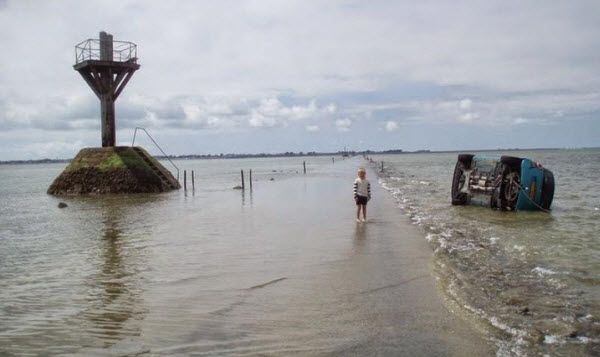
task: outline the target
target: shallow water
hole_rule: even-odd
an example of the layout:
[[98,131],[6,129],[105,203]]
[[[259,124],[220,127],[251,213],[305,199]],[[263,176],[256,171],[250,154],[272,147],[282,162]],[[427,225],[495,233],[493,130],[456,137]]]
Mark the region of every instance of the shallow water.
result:
[[[416,313],[406,313],[425,300],[416,286],[427,273],[403,277],[410,266],[400,211],[386,205],[366,227],[337,223],[353,215],[353,205],[338,204],[351,193],[340,181],[351,183],[360,158],[333,165],[329,157],[264,159],[175,161],[182,170],[187,169],[189,191],[152,195],[55,198],[44,193],[65,164],[0,166],[0,321],[0,356],[72,356],[138,355],[142,356],[233,355],[395,355],[401,350],[407,355],[452,355],[449,342],[436,337],[447,325],[438,326],[437,312],[416,309],[432,315],[429,323]],[[544,164],[556,173],[557,187],[552,214],[497,212],[478,207],[451,207],[449,197],[455,154],[422,154],[379,156],[386,165],[381,181],[416,226],[435,253],[435,271],[445,292],[474,321],[489,325],[500,356],[581,356],[598,354],[599,329],[599,234],[600,196],[598,182],[600,150],[581,151],[539,151],[520,153]],[[240,183],[240,169],[253,170],[254,192],[231,189]],[[190,170],[195,174],[195,191],[191,191]],[[303,160],[307,161],[308,175],[302,175]],[[70,206],[61,210],[56,207],[60,200]]]
[[[147,195],[71,197],[56,198],[44,192],[65,165],[0,166],[0,245],[0,356],[216,356],[282,355],[315,356],[414,355],[463,356],[464,350],[489,351],[489,347],[480,335],[448,315],[437,295],[428,264],[431,255],[421,236],[397,235],[408,224],[391,198],[373,207],[373,220],[367,224],[355,224],[351,187],[359,159],[333,165],[329,157],[272,159],[177,161],[181,169],[194,170],[195,191]],[[231,189],[240,183],[239,170],[253,170],[253,192]],[[307,161],[308,174],[302,175],[303,160]],[[56,207],[61,200],[69,205],[64,210]],[[380,198],[388,193],[378,187]]]
[[[66,164],[0,166],[0,282],[0,356],[48,355],[81,354],[81,348],[90,349],[83,354],[103,354],[97,351],[140,335],[142,326],[153,319],[157,329],[165,329],[165,335],[177,334],[173,321],[181,321],[181,326],[194,315],[178,316],[171,310],[179,306],[169,306],[169,296],[147,292],[163,285],[182,285],[181,294],[193,294],[190,288],[196,280],[203,281],[203,287],[212,286],[215,291],[203,291],[205,303],[214,300],[214,307],[209,304],[195,309],[196,313],[236,303],[237,298],[229,302],[223,301],[219,290],[264,283],[254,280],[237,285],[222,277],[243,277],[243,271],[230,271],[239,265],[227,265],[228,259],[242,259],[253,263],[252,251],[264,254],[270,250],[263,242],[243,242],[248,230],[254,228],[255,221],[229,222],[229,216],[244,217],[243,210],[253,205],[253,196],[231,188],[240,184],[240,170],[253,168],[255,188],[273,183],[270,179],[281,180],[296,176],[302,168],[302,159],[272,160],[250,159],[246,160],[178,161],[178,166],[195,174],[195,191],[191,190],[191,174],[188,178],[189,191],[149,195],[73,197],[57,198],[45,194],[46,189]],[[309,175],[321,165],[331,164],[331,158],[310,158]],[[237,244],[245,250],[236,257],[236,251],[227,251]],[[70,207],[61,210],[56,207],[59,201],[66,201]],[[165,308],[150,307],[154,302]],[[156,317],[157,311],[169,318]],[[231,237],[239,238],[240,242],[231,242]],[[164,301],[150,301],[157,296]],[[127,351],[128,346],[116,349]],[[203,271],[200,275],[189,272]]]
[[[527,157],[541,163],[555,173],[556,185],[552,213],[532,212],[498,212],[482,207],[454,207],[450,205],[450,187],[457,154],[447,153],[374,156],[378,169],[383,159],[385,168],[379,180],[396,198],[399,205],[421,230],[436,253],[436,272],[441,277],[446,293],[473,316],[493,326],[500,356],[550,355],[555,356],[600,355],[600,149],[586,150],[555,150],[510,152],[506,155]],[[502,152],[489,152],[491,156]]]

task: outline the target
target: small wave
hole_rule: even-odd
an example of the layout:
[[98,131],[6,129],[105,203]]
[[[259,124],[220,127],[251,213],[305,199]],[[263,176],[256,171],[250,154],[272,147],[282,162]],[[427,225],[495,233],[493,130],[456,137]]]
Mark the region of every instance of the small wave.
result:
[[519,245],[514,245],[513,248],[515,250],[521,252],[525,250],[525,246]]
[[544,338],[543,343],[546,344],[563,344],[566,342],[564,338],[565,337],[554,335],[545,335]]
[[544,268],[540,267],[535,267],[537,268],[532,269],[532,272],[536,273],[541,276],[548,275],[553,275],[558,274],[558,273],[549,269]]
[[427,242],[431,242],[436,236],[436,235],[432,233],[428,233],[430,234],[427,234],[425,238]]

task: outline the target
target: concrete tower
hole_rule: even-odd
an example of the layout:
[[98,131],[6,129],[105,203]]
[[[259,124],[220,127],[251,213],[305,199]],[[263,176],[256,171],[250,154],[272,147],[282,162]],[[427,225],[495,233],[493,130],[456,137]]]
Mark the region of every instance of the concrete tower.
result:
[[88,39],[75,46],[76,60],[74,69],[78,71],[99,99],[101,103],[101,117],[102,147],[115,147],[116,139],[115,116],[115,101],[123,90],[134,73],[140,66],[137,62],[137,47],[133,42],[113,41],[113,36],[103,31],[99,34],[99,39]]

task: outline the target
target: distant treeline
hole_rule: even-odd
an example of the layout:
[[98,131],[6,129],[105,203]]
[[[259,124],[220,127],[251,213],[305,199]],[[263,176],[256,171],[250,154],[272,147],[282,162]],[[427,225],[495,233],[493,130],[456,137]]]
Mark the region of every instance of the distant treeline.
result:
[[[200,155],[196,154],[180,155],[169,155],[169,159],[180,159],[184,160],[193,159],[223,159],[246,158],[262,158],[285,157],[312,156],[351,156],[367,154],[367,155],[378,154],[396,154],[404,152],[398,148],[394,150],[376,151],[369,150],[363,151],[349,151],[327,152],[317,152],[313,151],[309,152],[294,152],[272,153],[244,154],[237,154],[233,153],[225,154],[212,154]],[[0,165],[36,164],[55,163],[67,163],[71,161],[71,159],[40,159],[38,160],[22,160],[0,161]],[[168,158],[165,156],[155,156],[156,158],[161,159]]]
[[[379,151],[370,150],[358,151],[317,152],[313,151],[307,152],[260,153],[256,154],[237,154],[233,153],[225,154],[210,154],[200,155],[196,154],[184,155],[169,155],[169,159],[180,159],[184,160],[193,159],[224,159],[247,158],[263,158],[286,157],[313,156],[347,156],[366,155],[389,154],[433,153],[465,153],[469,152],[512,151],[528,151],[551,150],[556,150],[560,148],[530,148],[526,149],[512,148],[497,148],[499,149],[467,150],[435,151],[426,150],[406,151],[399,149]],[[36,164],[55,163],[68,163],[72,159],[42,159],[38,160],[22,160],[0,161],[0,165]],[[165,156],[154,156],[159,159],[165,159]],[[599,149],[597,148],[577,148],[580,149]]]
[[29,164],[36,164],[57,163],[68,163],[72,160],[70,159],[41,159],[37,160],[16,160],[4,161],[0,161],[0,165],[10,165]]
[[[393,154],[402,153],[403,151],[399,149],[394,150],[376,151],[369,150],[363,151],[349,151],[327,152],[317,152],[313,151],[307,152],[294,152],[272,153],[244,154],[237,154],[233,153],[225,154],[214,154],[199,155],[195,154],[183,155],[169,155],[168,157],[172,159],[220,159],[253,158],[265,158],[282,157],[315,156],[351,156],[367,154]],[[164,156],[155,156],[156,158],[161,159],[167,158]]]

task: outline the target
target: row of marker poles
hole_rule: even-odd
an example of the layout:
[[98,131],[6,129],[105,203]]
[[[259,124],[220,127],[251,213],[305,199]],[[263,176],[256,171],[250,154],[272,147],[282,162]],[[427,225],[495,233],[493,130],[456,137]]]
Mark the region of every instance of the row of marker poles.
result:
[[[241,184],[242,190],[245,190],[245,183],[244,170],[241,170],[240,175],[241,173]],[[253,187],[252,170],[251,168],[249,171],[249,183],[250,189],[251,191]],[[306,163],[307,162],[303,161],[303,171],[305,175],[306,173]],[[185,180],[185,170],[184,172],[184,182]],[[184,183],[184,188],[185,186],[185,181]],[[193,177],[192,180],[193,182]]]
[[[375,163],[375,161],[370,157],[365,155],[364,158],[370,162],[373,163]],[[381,172],[384,172],[384,162],[382,159],[381,164]]]
[[[241,170],[241,184],[242,190],[245,190],[244,170]],[[184,185],[184,191],[187,191],[187,170],[184,170],[184,179],[183,177]],[[249,173],[249,182],[250,190],[252,190],[253,181],[252,178],[252,171],[250,168]],[[193,192],[195,189],[194,176],[194,172],[192,169],[191,174],[191,178],[192,188]],[[305,175],[306,173],[306,163],[307,162],[303,161],[303,171]],[[334,163],[335,161],[332,157],[332,162]],[[383,170],[383,161],[382,163],[382,172]]]
[[[184,185],[184,191],[187,192],[187,172],[188,171],[184,170],[184,179],[183,177]],[[191,172],[191,178],[192,190],[194,193],[195,189],[194,174],[194,173],[193,169]]]

